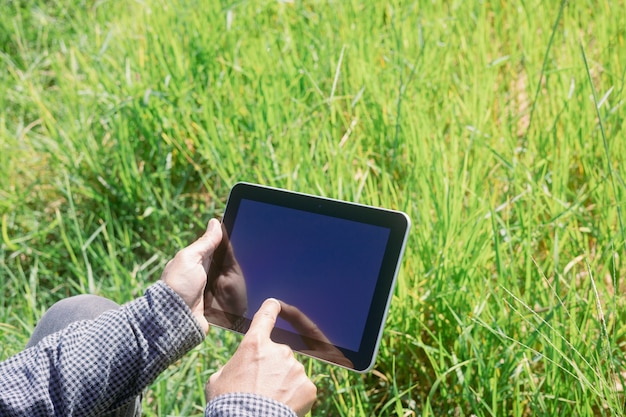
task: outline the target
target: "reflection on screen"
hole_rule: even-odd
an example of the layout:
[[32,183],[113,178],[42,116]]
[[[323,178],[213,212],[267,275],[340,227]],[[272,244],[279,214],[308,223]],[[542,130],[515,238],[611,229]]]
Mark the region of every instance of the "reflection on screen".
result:
[[[248,319],[257,310],[266,298],[274,297],[298,308],[319,327],[331,343],[354,351],[358,351],[390,231],[386,228],[273,205],[256,201],[243,199],[240,204],[230,238],[236,258],[242,270],[248,295]],[[285,330],[294,331],[286,321],[279,319],[276,326]]]

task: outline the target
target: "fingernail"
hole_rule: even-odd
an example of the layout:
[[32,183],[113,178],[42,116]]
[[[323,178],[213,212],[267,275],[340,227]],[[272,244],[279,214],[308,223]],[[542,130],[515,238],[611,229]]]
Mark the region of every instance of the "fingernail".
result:
[[276,299],[274,298],[269,298],[267,299],[276,303],[278,305],[279,309],[282,309],[281,303]]

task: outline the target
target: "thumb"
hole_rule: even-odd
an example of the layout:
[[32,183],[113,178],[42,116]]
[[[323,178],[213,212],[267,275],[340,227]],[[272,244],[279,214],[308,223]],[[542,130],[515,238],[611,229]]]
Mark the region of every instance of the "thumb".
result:
[[254,316],[247,334],[255,334],[255,335],[269,338],[281,309],[281,306],[279,301],[273,298],[270,298],[264,301],[264,302]]
[[208,264],[209,257],[214,253],[222,239],[222,229],[220,223],[217,219],[213,218],[209,222],[206,230],[204,234],[187,248],[189,253],[200,257]]

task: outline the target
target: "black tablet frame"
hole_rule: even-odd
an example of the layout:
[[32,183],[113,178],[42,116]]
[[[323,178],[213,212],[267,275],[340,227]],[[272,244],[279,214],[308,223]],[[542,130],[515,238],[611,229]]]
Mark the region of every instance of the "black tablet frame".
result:
[[[369,206],[249,183],[241,182],[234,185],[230,193],[223,218],[223,229],[228,235],[233,230],[241,201],[245,199],[310,212],[387,228],[390,233],[375,287],[359,351],[353,351],[335,345],[354,366],[347,366],[343,363],[337,363],[331,359],[317,356],[308,350],[306,354],[326,362],[331,363],[359,372],[368,372],[374,365],[390,303],[400,267],[411,223],[409,217],[403,212]],[[250,320],[240,316],[236,327],[227,328],[240,333],[246,333]],[[275,341],[290,344],[290,332],[282,330],[271,335]],[[210,323],[223,328],[219,323]]]

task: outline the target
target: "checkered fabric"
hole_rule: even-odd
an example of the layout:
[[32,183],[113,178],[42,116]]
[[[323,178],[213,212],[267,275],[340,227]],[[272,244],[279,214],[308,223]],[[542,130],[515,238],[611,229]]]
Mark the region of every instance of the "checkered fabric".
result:
[[[106,312],[94,320],[74,322],[64,329],[45,338],[36,345],[0,363],[0,416],[98,416],[108,409],[113,409],[131,401],[165,369],[204,339],[202,330],[181,298],[163,282],[159,282],[148,288],[144,296],[133,301],[116,310]],[[270,410],[281,408],[270,400],[248,395],[231,394],[233,403],[250,401],[250,405],[242,405],[241,409]],[[224,397],[224,407],[210,403],[207,407],[207,416],[252,415],[248,414],[227,414],[231,403]],[[281,414],[267,414],[267,416],[294,416],[285,412]]]
[[205,417],[254,417],[258,416],[269,417],[296,417],[295,412],[285,405],[276,401],[258,395],[243,393],[235,393],[233,394],[228,394],[217,397],[208,404],[206,410]]

